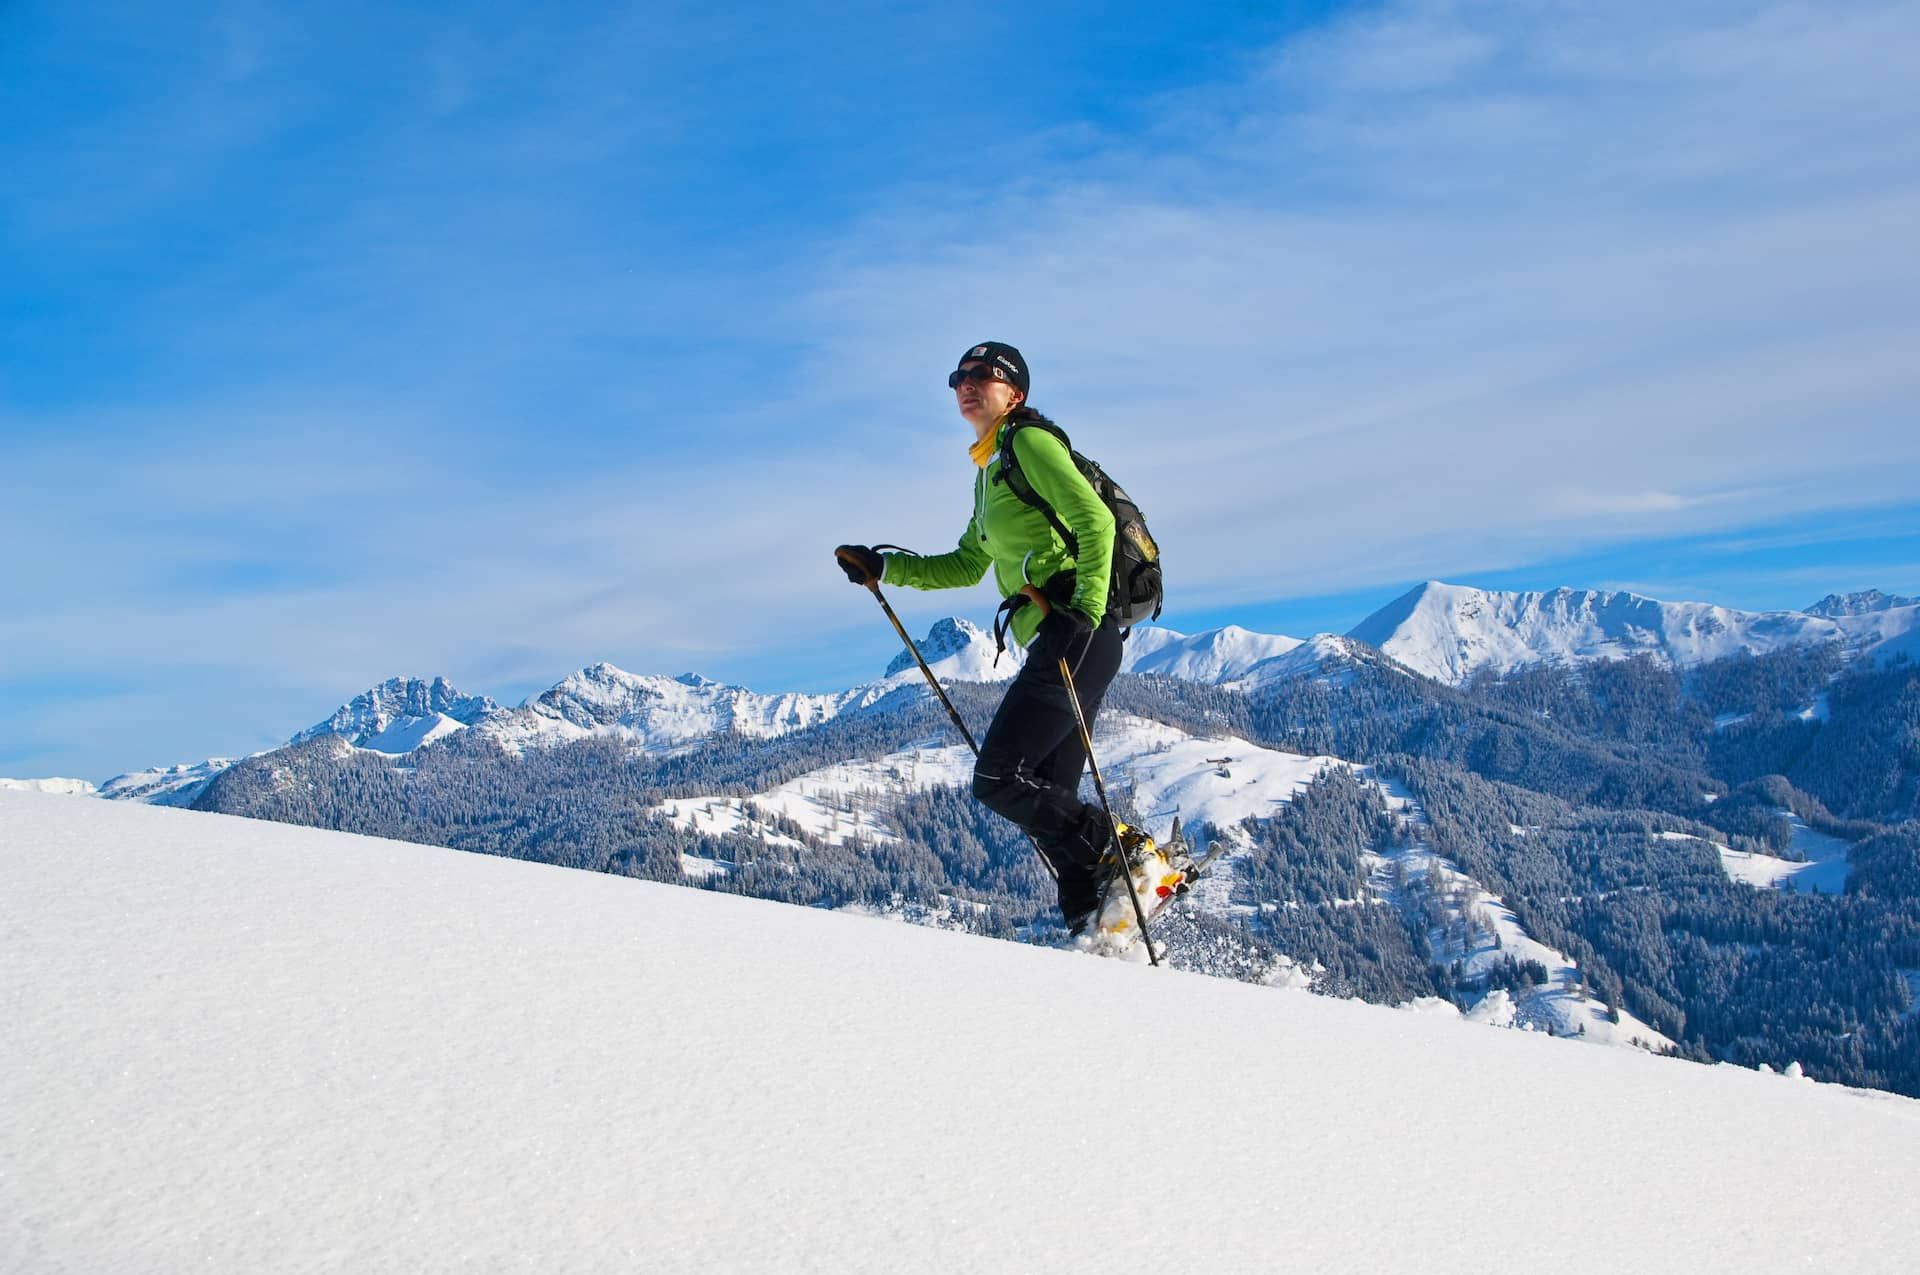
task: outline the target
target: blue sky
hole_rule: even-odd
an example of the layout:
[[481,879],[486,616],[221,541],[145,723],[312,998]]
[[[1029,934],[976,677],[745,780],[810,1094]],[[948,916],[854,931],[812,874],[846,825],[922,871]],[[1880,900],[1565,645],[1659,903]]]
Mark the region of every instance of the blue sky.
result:
[[[0,584],[0,774],[88,776],[270,746],[384,676],[443,673],[465,690],[516,699],[600,658],[644,672],[693,669],[767,689],[845,686],[883,667],[894,639],[825,556],[842,539],[943,547],[966,519],[966,433],[940,380],[961,347],[988,336],[1021,344],[1035,369],[1035,398],[1139,495],[1169,551],[1174,628],[1342,629],[1426,577],[1498,587],[1613,586],[1753,608],[1806,605],[1834,588],[1920,592],[1920,252],[1920,13],[1904,3],[1605,5],[1489,3],[770,7],[468,4],[151,6],[17,1],[0,12]],[[909,623],[991,612],[990,595],[899,596]]]

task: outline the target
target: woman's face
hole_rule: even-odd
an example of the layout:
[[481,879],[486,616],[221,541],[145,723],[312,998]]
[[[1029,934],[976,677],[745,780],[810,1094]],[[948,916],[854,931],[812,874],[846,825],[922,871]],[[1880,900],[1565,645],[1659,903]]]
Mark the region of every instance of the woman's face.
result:
[[967,361],[960,366],[961,373],[975,373],[962,378],[954,388],[957,405],[961,415],[980,430],[998,420],[1022,401],[1023,395],[1010,383],[992,376],[986,363],[978,361]]

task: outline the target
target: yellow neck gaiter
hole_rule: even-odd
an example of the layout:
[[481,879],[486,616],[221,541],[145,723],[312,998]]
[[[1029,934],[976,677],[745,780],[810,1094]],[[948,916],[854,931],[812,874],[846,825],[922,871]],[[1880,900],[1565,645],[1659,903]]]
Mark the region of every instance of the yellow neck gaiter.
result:
[[994,456],[998,437],[1005,418],[1003,417],[989,430],[972,444],[969,449],[969,454],[977,468],[984,469]]

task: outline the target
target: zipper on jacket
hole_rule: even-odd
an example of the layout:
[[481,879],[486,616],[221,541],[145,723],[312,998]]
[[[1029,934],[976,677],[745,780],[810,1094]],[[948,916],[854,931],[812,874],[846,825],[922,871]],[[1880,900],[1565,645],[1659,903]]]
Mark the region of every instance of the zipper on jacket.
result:
[[981,543],[987,543],[988,537],[984,515],[984,498],[985,480],[987,471],[984,467],[976,474],[975,511],[974,519],[978,532],[978,538]]

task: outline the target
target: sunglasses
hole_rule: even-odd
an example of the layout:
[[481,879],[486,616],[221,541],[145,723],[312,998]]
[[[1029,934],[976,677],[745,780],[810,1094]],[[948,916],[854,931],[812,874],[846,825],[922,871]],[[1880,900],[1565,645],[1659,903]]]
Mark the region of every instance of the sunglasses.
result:
[[984,383],[989,380],[1011,381],[1008,374],[999,366],[981,363],[969,368],[957,369],[949,375],[947,382],[949,389],[955,389],[965,382],[971,381]]

